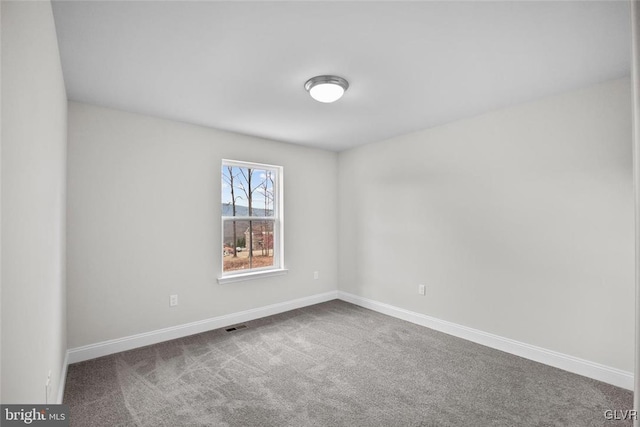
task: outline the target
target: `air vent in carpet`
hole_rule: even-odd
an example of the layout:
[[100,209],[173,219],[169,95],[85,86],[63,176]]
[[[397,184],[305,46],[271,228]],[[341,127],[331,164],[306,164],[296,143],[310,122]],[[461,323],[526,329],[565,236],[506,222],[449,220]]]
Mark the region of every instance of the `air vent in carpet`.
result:
[[227,332],[231,332],[247,328],[247,326],[245,325],[237,325],[239,326],[231,327],[224,330]]

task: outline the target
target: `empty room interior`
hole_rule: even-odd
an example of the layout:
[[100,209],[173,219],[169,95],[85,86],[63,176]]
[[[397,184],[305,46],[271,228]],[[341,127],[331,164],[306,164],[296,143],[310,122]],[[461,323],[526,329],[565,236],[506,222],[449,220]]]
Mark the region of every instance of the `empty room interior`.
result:
[[0,402],[5,405],[67,405],[67,421],[76,426],[594,426],[637,425],[634,401],[636,337],[636,232],[634,170],[634,5],[626,1],[459,2],[279,1],[1,1],[1,271]]

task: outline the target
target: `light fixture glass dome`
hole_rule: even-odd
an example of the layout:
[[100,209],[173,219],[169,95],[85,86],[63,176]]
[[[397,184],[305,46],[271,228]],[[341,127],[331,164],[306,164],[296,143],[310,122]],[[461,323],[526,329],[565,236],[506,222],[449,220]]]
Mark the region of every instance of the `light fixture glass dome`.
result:
[[324,76],[317,76],[310,79],[305,83],[305,89],[308,91],[312,98],[320,102],[327,103],[331,103],[336,101],[341,98],[349,86],[348,82],[343,78],[336,76],[322,75]]

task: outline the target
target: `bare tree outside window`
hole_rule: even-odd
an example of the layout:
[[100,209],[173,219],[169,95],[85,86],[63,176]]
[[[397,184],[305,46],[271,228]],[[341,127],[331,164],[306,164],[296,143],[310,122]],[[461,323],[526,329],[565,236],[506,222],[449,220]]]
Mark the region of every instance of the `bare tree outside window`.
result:
[[244,164],[239,161],[222,165],[222,208],[223,230],[223,273],[257,269],[274,268],[276,260],[275,247],[277,238],[276,231],[277,214],[276,209],[276,185],[278,169],[272,169],[253,164]]
[[[232,216],[235,217],[236,215],[236,201],[234,179],[233,168],[230,166],[226,166],[226,175],[225,173],[225,169],[223,166],[223,172],[222,177],[224,182],[228,185],[230,189],[231,199],[230,203],[232,207]],[[238,244],[237,235],[237,223],[235,220],[232,222],[233,226],[233,238],[231,246],[234,258],[237,258],[237,253],[236,248]],[[242,196],[238,196],[239,199]]]

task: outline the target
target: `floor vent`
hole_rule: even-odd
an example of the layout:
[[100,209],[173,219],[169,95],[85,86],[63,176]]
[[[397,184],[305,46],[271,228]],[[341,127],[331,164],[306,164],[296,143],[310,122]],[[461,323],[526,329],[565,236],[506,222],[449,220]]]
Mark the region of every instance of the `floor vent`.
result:
[[231,327],[224,330],[227,332],[231,332],[247,328],[247,326],[245,325],[241,325],[233,327]]

